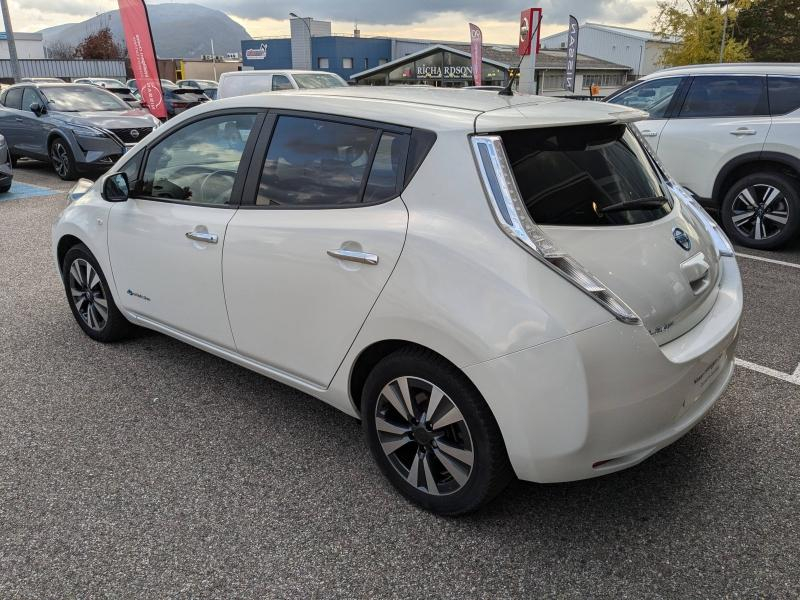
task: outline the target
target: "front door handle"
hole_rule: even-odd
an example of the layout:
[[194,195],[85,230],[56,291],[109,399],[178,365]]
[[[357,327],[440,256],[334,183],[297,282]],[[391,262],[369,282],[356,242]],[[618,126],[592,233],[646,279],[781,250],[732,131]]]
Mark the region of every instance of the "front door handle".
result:
[[657,137],[657,132],[646,130],[640,132],[643,137]]
[[204,231],[190,231],[185,234],[187,238],[195,241],[207,243],[214,244],[218,243],[218,235]]
[[350,250],[344,248],[340,248],[336,250],[328,250],[327,254],[332,257],[342,260],[354,262],[371,265],[377,265],[379,261],[379,257],[377,255],[365,252]]
[[737,129],[730,132],[731,135],[738,136],[752,136],[757,134],[757,131],[746,127],[742,127]]
[[18,122],[24,122],[24,119],[20,117],[15,117],[15,120]]

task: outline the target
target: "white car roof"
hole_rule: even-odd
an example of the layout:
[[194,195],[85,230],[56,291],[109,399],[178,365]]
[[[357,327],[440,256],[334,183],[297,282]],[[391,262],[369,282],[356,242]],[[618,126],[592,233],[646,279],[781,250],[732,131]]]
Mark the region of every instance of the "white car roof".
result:
[[466,93],[462,90],[421,86],[352,86],[317,90],[297,90],[232,97],[206,104],[183,114],[190,114],[227,108],[268,108],[297,110],[364,119],[411,127],[418,127],[436,131],[459,130],[466,132],[481,131],[485,132],[511,129],[592,123],[629,122],[646,118],[646,113],[622,106],[590,101],[580,101],[530,95],[501,96],[495,93]]
[[723,63],[715,64],[691,65],[664,69],[642,77],[641,80],[655,79],[668,76],[685,75],[710,74],[762,74],[785,75],[800,75],[800,64],[796,63]]
[[261,70],[239,71],[232,71],[221,74],[221,78],[224,77],[253,76],[259,76],[275,74],[315,74],[336,75],[325,71],[303,70],[297,70],[285,69],[283,70]]

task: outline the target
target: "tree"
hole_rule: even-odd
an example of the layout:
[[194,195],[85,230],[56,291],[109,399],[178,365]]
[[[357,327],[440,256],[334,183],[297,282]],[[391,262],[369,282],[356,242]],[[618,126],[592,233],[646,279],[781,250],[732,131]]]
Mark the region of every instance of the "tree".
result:
[[51,59],[64,60],[74,59],[76,55],[76,47],[61,40],[58,40],[53,42],[46,47],[46,56]]
[[750,53],[747,42],[734,35],[739,12],[750,4],[749,0],[732,0],[728,7],[720,7],[716,0],[663,0],[657,3],[659,11],[654,23],[654,29],[662,38],[678,37],[681,41],[668,47],[662,57],[662,63],[666,66],[677,66],[691,64],[718,63],[726,9],[728,12],[728,25],[723,62],[741,62],[750,60]]
[[119,59],[125,57],[125,50],[122,45],[115,43],[112,33],[109,27],[104,27],[87,36],[77,47],[77,53],[81,58],[88,59]]
[[737,37],[748,41],[753,60],[767,62],[800,62],[800,0],[759,0],[753,2],[750,7],[743,9],[737,17]]

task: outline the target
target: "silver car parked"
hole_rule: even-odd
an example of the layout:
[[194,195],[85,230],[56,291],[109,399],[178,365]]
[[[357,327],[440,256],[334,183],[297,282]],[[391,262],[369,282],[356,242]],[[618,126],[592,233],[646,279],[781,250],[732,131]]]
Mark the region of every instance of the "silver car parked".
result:
[[83,174],[91,175],[103,172],[131,147],[161,123],[145,109],[133,109],[112,93],[93,85],[53,83],[23,83],[6,88],[0,97],[0,132],[6,139],[12,161],[24,157],[50,162],[58,176],[65,180],[72,180]]

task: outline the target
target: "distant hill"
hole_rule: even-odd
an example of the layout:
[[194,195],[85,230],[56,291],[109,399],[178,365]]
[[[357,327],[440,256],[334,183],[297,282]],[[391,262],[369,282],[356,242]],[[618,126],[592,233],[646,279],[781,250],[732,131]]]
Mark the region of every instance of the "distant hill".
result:
[[[245,29],[222,12],[195,4],[152,4],[147,7],[158,58],[197,58],[204,54],[211,54],[211,38],[214,43],[214,52],[218,55],[241,51],[240,41],[252,39]],[[124,44],[124,37],[118,9],[98,15],[80,23],[67,24],[51,27],[41,31],[46,46],[58,41],[71,45],[77,45],[88,35],[106,26],[110,28],[116,41]]]

